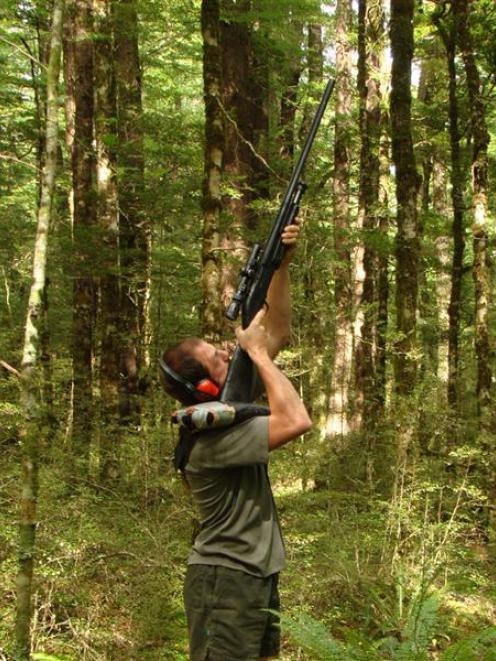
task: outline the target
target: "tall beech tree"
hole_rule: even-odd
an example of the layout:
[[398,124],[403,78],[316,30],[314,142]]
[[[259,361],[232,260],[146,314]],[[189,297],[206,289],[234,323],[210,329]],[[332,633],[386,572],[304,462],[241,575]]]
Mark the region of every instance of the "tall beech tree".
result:
[[149,338],[149,316],[151,227],[143,209],[144,179],[143,121],[142,112],[142,81],[139,49],[137,8],[134,0],[112,0],[112,10],[114,25],[114,55],[117,97],[117,131],[119,146],[117,151],[119,214],[119,233],[121,292],[120,304],[121,314],[121,354],[120,369],[122,377],[121,396],[121,416],[124,421],[135,420],[139,407],[138,399],[140,378],[140,370],[146,366]]
[[350,247],[349,242],[350,217],[349,196],[351,154],[351,79],[352,74],[349,36],[352,17],[352,8],[350,0],[338,0],[336,7],[336,67],[334,169],[333,193],[334,213],[334,234],[336,261],[334,272],[335,338],[329,405],[325,434],[328,439],[336,435],[344,435],[349,431],[347,422],[352,349],[352,332],[350,303],[352,299]]
[[475,293],[475,347],[477,362],[477,400],[482,423],[484,427],[490,426],[490,401],[492,377],[490,359],[489,317],[490,275],[488,256],[488,150],[490,139],[487,127],[482,85],[474,51],[474,46],[469,19],[473,4],[470,0],[453,0],[453,6],[458,22],[458,42],[464,65],[469,96],[472,140],[472,211],[473,215],[472,232],[474,258],[473,271],[473,278]]
[[95,127],[97,190],[98,234],[101,238],[99,273],[99,334],[101,338],[100,378],[101,419],[105,429],[99,440],[101,477],[105,480],[116,477],[119,473],[119,398],[120,380],[119,365],[120,351],[119,266],[118,243],[118,198],[116,172],[117,168],[115,147],[116,141],[116,96],[113,54],[111,8],[109,0],[94,0],[95,24]]
[[52,218],[58,151],[58,86],[62,50],[63,0],[57,0],[53,7],[49,58],[46,73],[46,117],[43,143],[45,154],[43,160],[40,195],[37,217],[37,227],[33,258],[32,280],[29,297],[20,375],[21,393],[21,402],[24,414],[24,424],[21,430],[22,464],[23,469],[21,485],[19,538],[19,560],[17,580],[17,593],[15,635],[16,659],[29,659],[31,643],[31,616],[39,482],[39,466],[40,444],[43,434],[44,423],[40,397],[41,380],[39,366],[43,300],[47,276],[47,261],[48,239]]
[[224,140],[225,120],[222,105],[222,87],[223,83],[220,35],[220,9],[219,0],[203,0],[201,11],[201,22],[203,41],[203,75],[205,114],[205,143],[203,193],[202,199],[203,217],[202,244],[202,327],[203,335],[214,340],[219,338],[223,327],[221,301],[221,275],[222,271],[220,229],[220,216],[222,209],[222,177],[224,157]]
[[[281,75],[284,81],[284,85],[280,102],[279,122],[280,142],[279,152],[283,159],[288,159],[291,164],[295,149],[295,121],[297,109],[298,88],[302,72],[303,66],[301,49],[299,47],[292,49],[286,65],[282,67]],[[303,38],[303,26],[300,21],[293,20],[288,16],[288,29],[294,33],[294,39],[295,43]],[[309,66],[309,78],[311,75],[311,69]]]
[[225,115],[224,172],[225,177],[223,203],[226,219],[224,224],[222,245],[226,258],[221,287],[223,304],[227,302],[233,290],[234,280],[237,275],[237,268],[233,268],[235,258],[245,259],[247,243],[246,238],[246,230],[253,230],[257,223],[257,216],[250,205],[255,197],[253,159],[261,156],[256,153],[254,142],[254,130],[255,112],[259,111],[259,106],[254,102],[251,75],[253,56],[251,5],[251,0],[242,0],[238,3],[231,0],[221,0],[221,41],[223,84],[222,105]]
[[93,38],[93,16],[91,0],[75,0],[74,9],[74,140],[72,150],[72,169],[74,204],[73,251],[72,267],[74,271],[72,347],[73,365],[73,453],[83,475],[86,471],[92,434],[93,406],[93,358],[96,303],[95,277],[95,241],[96,217],[94,133]]
[[355,349],[355,367],[356,383],[354,413],[354,428],[360,429],[364,421],[369,429],[377,420],[382,409],[383,399],[377,391],[378,327],[378,255],[374,239],[379,233],[379,216],[380,142],[382,129],[381,110],[381,89],[382,57],[384,46],[384,27],[382,0],[360,0],[358,14],[358,88],[360,103],[360,132],[361,148],[360,152],[359,225],[362,229],[363,241],[363,288],[360,301],[361,313],[357,315],[361,327]]
[[411,120],[411,78],[414,47],[413,32],[414,0],[391,0],[391,10],[390,33],[392,60],[390,107],[392,145],[392,154],[395,170],[397,207],[396,258],[396,330],[397,336],[394,352],[394,371],[396,392],[400,395],[412,394],[416,381],[417,362],[416,357],[416,321],[418,286],[418,262],[419,256],[417,214],[417,195],[419,184],[413,147]]
[[[303,285],[307,304],[302,320],[308,339],[308,347],[304,355],[304,363],[310,365],[305,385],[311,399],[310,410],[313,419],[320,430],[324,430],[328,413],[326,389],[321,386],[328,378],[328,369],[323,355],[326,344],[325,322],[321,314],[322,303],[319,299],[319,295],[324,287],[323,280],[329,273],[330,267],[324,256],[322,271],[317,267],[318,259],[313,248],[316,243],[316,234],[311,233],[314,226],[313,221],[307,229],[308,239],[305,243],[305,253],[304,262],[311,267],[303,270]],[[307,27],[307,49],[306,60],[310,97],[303,107],[303,116],[299,132],[302,140],[306,139],[312,119],[312,112],[315,112],[315,104],[318,100],[323,86],[324,64],[323,16],[318,14]],[[311,151],[307,165],[307,172],[311,169],[315,152]],[[318,347],[318,357],[315,356]]]
[[448,371],[447,394],[448,402],[455,412],[458,407],[459,401],[458,392],[460,360],[459,339],[462,296],[463,264],[465,247],[464,224],[464,181],[461,154],[461,132],[459,118],[459,106],[457,90],[456,50],[458,38],[458,15],[452,11],[446,18],[442,13],[433,13],[433,20],[442,39],[446,53],[446,59],[448,75],[448,111],[450,158],[450,175],[452,210],[452,226],[453,248],[451,264],[451,282],[448,312]]

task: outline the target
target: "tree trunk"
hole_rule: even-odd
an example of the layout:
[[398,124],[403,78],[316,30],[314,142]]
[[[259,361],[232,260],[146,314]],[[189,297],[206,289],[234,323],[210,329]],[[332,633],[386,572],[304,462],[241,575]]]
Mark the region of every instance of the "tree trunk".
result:
[[475,294],[475,349],[477,361],[477,401],[482,428],[488,428],[490,421],[490,399],[492,378],[490,360],[489,318],[490,272],[488,258],[488,149],[490,138],[487,127],[480,77],[474,53],[473,41],[469,24],[469,10],[472,5],[471,0],[454,0],[453,6],[458,18],[459,36],[459,48],[461,52],[465,70],[470,103],[471,121],[471,128],[473,139],[472,166],[472,195],[473,217],[472,231],[474,258],[473,275]]
[[390,38],[391,42],[392,66],[390,105],[392,152],[395,171],[397,210],[396,215],[397,226],[395,247],[396,259],[396,340],[394,344],[394,360],[395,416],[398,421],[396,460],[392,484],[393,499],[399,498],[400,488],[405,474],[408,454],[414,436],[415,420],[411,410],[417,375],[416,320],[417,309],[419,252],[417,218],[417,195],[419,182],[416,169],[411,128],[411,75],[414,46],[413,37],[414,0],[391,0]]
[[[72,158],[72,152],[74,141],[75,96],[75,92],[74,88],[75,78],[74,22],[75,6],[75,0],[66,0],[65,5],[63,33],[63,74],[65,90],[64,100],[65,132],[65,146],[69,162]],[[74,221],[74,191],[72,185],[67,193],[68,198],[69,216],[72,231]]]
[[381,132],[381,99],[380,78],[382,66],[383,34],[384,34],[382,0],[359,0],[358,83],[360,102],[360,127],[361,141],[360,164],[359,209],[359,225],[363,230],[363,289],[357,315],[361,326],[355,346],[355,398],[353,424],[355,430],[361,430],[363,422],[369,430],[377,423],[377,405],[380,400],[377,393],[376,373],[377,351],[377,323],[378,307],[377,284],[378,255],[375,247],[377,240],[373,240],[379,229],[379,188],[380,166],[379,156]]
[[122,376],[121,395],[121,416],[124,422],[136,422],[139,415],[139,404],[138,400],[140,371],[146,360],[146,349],[149,343],[149,324],[150,244],[151,239],[149,222],[144,214],[142,206],[144,187],[144,165],[140,61],[139,56],[137,11],[134,0],[113,0],[112,9],[114,20],[114,57],[116,72],[119,147],[118,152],[119,238],[121,277],[121,372]]
[[494,457],[494,443],[489,440],[489,434],[495,430],[496,420],[491,400],[492,381],[490,336],[489,331],[489,306],[491,290],[488,242],[488,207],[489,173],[488,150],[490,139],[486,121],[486,113],[482,96],[482,86],[475,56],[473,40],[469,20],[469,13],[472,7],[472,0],[453,0],[453,8],[458,19],[459,37],[458,43],[464,65],[469,96],[472,140],[472,204],[473,276],[475,299],[475,350],[477,362],[477,381],[476,390],[480,432],[480,443],[484,459],[482,469],[487,497],[486,522],[492,557],[496,553],[496,461]]
[[418,179],[416,169],[411,130],[411,74],[414,45],[413,34],[414,0],[391,0],[391,17],[390,32],[392,56],[392,70],[390,108],[392,135],[392,152],[396,173],[397,223],[396,246],[396,308],[397,312],[396,329],[398,338],[395,343],[394,367],[395,387],[397,394],[401,396],[411,394],[415,386],[417,366],[416,354],[416,320],[418,285],[418,253],[417,203]]
[[[417,100],[422,115],[420,145],[417,151],[422,170],[422,179],[418,204],[419,215],[418,230],[419,244],[429,241],[429,221],[433,212],[434,164],[439,147],[431,136],[436,134],[438,118],[430,114],[429,110],[437,99],[443,65],[440,52],[440,46],[438,40],[433,40],[425,46],[426,52],[421,64]],[[418,264],[419,303],[418,307],[419,343],[421,355],[419,380],[422,387],[431,388],[430,376],[437,371],[439,336],[437,325],[437,308],[435,298],[435,291],[428,276],[429,270],[425,251],[420,252]],[[421,419],[425,414],[425,408],[421,406],[419,438],[423,438],[422,448],[427,449],[429,431]],[[423,430],[428,434],[423,436]]]
[[39,404],[40,395],[39,390],[40,382],[38,365],[40,356],[40,333],[43,304],[42,298],[46,283],[46,269],[48,238],[54,197],[58,141],[58,85],[62,44],[63,0],[54,3],[51,33],[50,55],[47,70],[47,112],[45,128],[45,155],[41,181],[41,189],[33,263],[33,273],[27,313],[21,372],[21,402],[26,420],[21,431],[23,470],[21,488],[19,540],[19,565],[17,579],[17,595],[15,633],[16,659],[30,659],[30,637],[33,564],[34,559],[38,490],[39,446],[43,420]]
[[327,439],[348,434],[347,418],[352,345],[352,332],[350,314],[351,289],[349,233],[350,218],[349,205],[349,192],[351,109],[351,64],[349,39],[352,13],[350,0],[338,0],[336,8],[336,120],[334,154],[335,173],[333,194],[334,198],[335,256],[336,260],[334,289],[335,311],[335,333],[334,352],[329,405],[325,434]]
[[100,379],[101,417],[102,422],[99,443],[100,476],[103,482],[119,477],[119,447],[120,443],[119,416],[119,396],[120,376],[119,372],[120,340],[119,328],[120,322],[118,260],[118,211],[115,146],[117,137],[115,133],[116,101],[113,59],[110,0],[94,0],[95,18],[95,28],[98,38],[95,42],[95,123],[97,187],[98,234],[100,238],[100,297],[99,322],[101,337]]
[[464,231],[464,216],[463,179],[460,146],[459,112],[457,95],[456,46],[458,39],[457,15],[452,18],[450,26],[446,28],[439,15],[434,15],[434,21],[445,46],[446,52],[448,75],[448,92],[449,98],[448,111],[451,160],[451,194],[453,213],[452,233],[453,239],[453,251],[451,271],[451,287],[448,311],[449,324],[448,333],[448,373],[447,394],[448,402],[455,413],[458,409],[459,399],[458,389],[459,377],[459,332],[462,297],[463,263],[465,246]]
[[93,398],[93,357],[95,314],[95,235],[96,210],[95,205],[95,160],[93,146],[94,95],[93,78],[93,20],[91,0],[76,0],[74,17],[75,93],[75,114],[74,141],[72,153],[72,164],[74,199],[74,233],[73,256],[74,279],[73,290],[73,333],[72,344],[73,366],[73,450],[77,473],[85,475],[88,468],[89,451],[92,438]]
[[314,111],[314,101],[319,99],[321,93],[319,86],[323,78],[324,48],[323,43],[322,24],[311,23],[308,27],[308,41],[307,60],[309,95],[308,99],[303,108],[303,116],[299,132],[300,143],[305,140],[311,125]]
[[377,417],[383,418],[386,402],[387,368],[387,344],[389,297],[389,262],[388,235],[390,222],[388,210],[389,206],[389,199],[388,195],[390,176],[390,143],[388,135],[389,118],[385,112],[382,121],[382,133],[379,154],[379,195],[378,200],[380,212],[378,226],[382,247],[378,256],[377,303],[378,308],[377,317],[377,345],[376,368],[376,408]]
[[202,287],[203,296],[202,307],[202,335],[212,341],[217,341],[220,337],[223,325],[221,301],[221,244],[219,232],[220,215],[222,210],[222,193],[221,184],[224,155],[224,117],[221,106],[222,78],[222,67],[220,37],[220,16],[219,0],[203,0],[201,16],[203,41],[203,71],[205,114],[205,142],[203,196]]
[[[280,142],[280,148],[279,153],[283,160],[287,161],[289,171],[293,163],[293,159],[295,151],[295,122],[297,107],[298,87],[302,70],[302,60],[300,48],[292,52],[287,63],[287,69],[283,70],[282,74],[285,80],[285,86],[281,96],[279,120]],[[301,22],[291,22],[289,27],[301,38],[303,30]]]
[[238,272],[238,260],[245,261],[247,249],[246,230],[254,230],[256,217],[249,207],[253,199],[252,182],[252,151],[253,147],[252,108],[249,90],[251,73],[250,62],[252,49],[250,29],[247,15],[251,7],[251,0],[242,0],[236,3],[231,0],[223,0],[221,7],[221,35],[223,82],[223,106],[225,114],[225,131],[224,168],[226,188],[235,193],[223,195],[223,204],[228,221],[228,225],[222,239],[222,246],[225,253],[225,266],[223,270],[221,287],[223,304],[226,305],[232,295]]
[[[323,304],[321,295],[326,287],[325,283],[330,274],[330,265],[324,254],[318,259],[314,249],[323,236],[311,222],[307,228],[307,237],[303,262],[306,266],[303,272],[303,285],[306,304],[302,320],[305,330],[306,350],[303,354],[303,364],[307,370],[307,396],[311,403],[309,411],[314,422],[314,427],[318,430],[325,430],[328,403],[325,383],[329,382],[329,370],[323,355],[325,350],[326,325],[322,317],[322,310],[327,307],[327,302]],[[304,107],[304,114],[299,132],[302,142],[306,140],[315,109],[315,102],[319,102],[322,88],[324,60],[323,31],[322,23],[308,24],[307,61],[310,98]],[[315,154],[312,149],[305,170],[311,169]]]
[[[438,339],[436,372],[438,380],[445,386],[448,382],[449,371],[448,350],[449,318],[448,307],[451,287],[450,270],[450,239],[444,231],[435,241],[437,258],[439,266],[436,276],[436,296],[438,320]],[[447,203],[447,174],[445,165],[436,159],[433,165],[433,209],[439,218],[446,219],[450,216]],[[447,390],[443,395],[446,401]]]

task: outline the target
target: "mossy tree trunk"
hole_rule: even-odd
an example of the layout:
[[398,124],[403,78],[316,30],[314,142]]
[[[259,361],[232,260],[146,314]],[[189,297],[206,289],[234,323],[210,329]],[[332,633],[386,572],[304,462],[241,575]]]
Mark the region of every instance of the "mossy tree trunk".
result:
[[393,497],[398,497],[407,466],[408,455],[412,444],[417,422],[411,412],[417,378],[416,318],[417,312],[419,248],[417,218],[417,196],[419,184],[413,148],[411,117],[411,79],[414,48],[413,32],[414,12],[414,0],[391,0],[390,38],[391,42],[392,64],[390,106],[392,154],[395,171],[396,195],[397,200],[395,253],[396,257],[396,321],[393,363],[394,373],[395,415],[398,420],[397,447],[396,463],[392,477]]
[[494,405],[491,399],[492,390],[491,345],[489,319],[489,312],[491,289],[491,273],[489,259],[489,211],[488,204],[489,182],[489,166],[488,151],[490,136],[488,131],[481,79],[475,55],[475,47],[470,21],[473,4],[471,0],[464,1],[454,0],[453,7],[458,20],[459,37],[458,46],[461,53],[465,72],[469,98],[472,141],[472,205],[473,277],[475,300],[474,318],[475,322],[475,352],[477,364],[476,392],[482,456],[482,469],[484,488],[487,495],[486,522],[491,552],[494,559],[496,548],[496,461],[494,457],[494,446],[493,435],[496,428],[496,417],[494,413]]
[[392,68],[390,110],[392,137],[392,154],[395,167],[397,208],[396,263],[396,327],[397,339],[395,343],[394,364],[395,390],[401,396],[412,394],[416,383],[417,368],[416,347],[416,323],[418,284],[418,262],[419,256],[417,214],[417,195],[419,183],[414,155],[411,125],[411,76],[414,47],[413,36],[414,0],[391,0],[391,15],[390,32],[392,56]]
[[246,233],[256,229],[258,217],[250,205],[256,196],[253,184],[254,132],[253,116],[258,109],[252,97],[252,67],[253,49],[251,29],[252,23],[249,14],[251,7],[251,0],[243,0],[236,2],[229,0],[221,0],[221,39],[223,82],[222,104],[225,116],[224,166],[225,184],[223,198],[223,206],[225,214],[222,230],[223,237],[222,246],[225,258],[221,284],[222,300],[224,305],[229,301],[233,292],[238,274],[239,263],[246,260],[248,242]]
[[124,423],[138,422],[139,410],[140,371],[146,367],[149,341],[150,253],[151,245],[151,227],[143,208],[144,182],[143,118],[142,113],[142,81],[139,49],[137,8],[134,0],[113,0],[112,7],[114,22],[114,55],[117,97],[117,113],[119,146],[117,151],[118,173],[120,274],[121,278],[121,354],[120,369],[122,377],[121,390],[121,418]]
[[459,123],[459,106],[457,94],[456,48],[458,37],[458,19],[455,13],[447,22],[438,15],[434,15],[434,21],[441,37],[445,48],[448,74],[448,112],[451,168],[450,174],[452,209],[453,218],[452,225],[453,250],[451,264],[451,283],[448,310],[448,369],[447,396],[448,402],[454,413],[458,412],[459,398],[458,390],[459,378],[459,347],[460,317],[462,298],[463,264],[465,248],[464,225],[464,197],[463,193],[464,183],[461,155],[461,135]]
[[472,139],[472,210],[473,217],[472,232],[474,258],[473,277],[475,296],[475,348],[477,363],[477,398],[480,422],[483,428],[490,428],[491,389],[492,377],[490,360],[489,311],[490,283],[490,274],[488,250],[488,194],[489,180],[488,148],[490,139],[487,127],[485,106],[482,95],[483,91],[476,59],[469,18],[473,6],[471,0],[454,0],[453,6],[458,20],[459,38],[458,42],[464,65],[469,96]]
[[[326,256],[327,250],[316,251],[316,246],[321,245],[322,236],[312,218],[306,227],[305,253],[302,263],[306,265],[302,273],[304,293],[306,303],[302,317],[303,336],[306,344],[302,362],[304,378],[305,398],[308,399],[309,412],[314,422],[314,429],[319,430],[325,429],[327,413],[326,381],[328,381],[328,367],[323,356],[326,349],[327,330],[323,312],[327,304],[323,302],[325,289],[330,267]],[[311,24],[307,25],[307,46],[306,55],[309,90],[308,100],[305,104],[299,133],[302,145],[307,137],[317,103],[319,102],[323,85],[324,65],[323,24],[317,21],[320,9],[316,7],[316,15]],[[315,153],[312,149],[305,169],[310,172],[315,158]],[[321,480],[321,476],[317,476],[317,485]]]
[[74,139],[72,151],[72,168],[74,199],[73,258],[74,279],[73,284],[73,317],[72,340],[73,374],[73,424],[72,435],[74,460],[77,473],[84,477],[87,473],[90,448],[93,430],[93,363],[96,295],[95,286],[96,245],[95,241],[96,215],[95,157],[93,144],[94,100],[93,71],[93,13],[91,0],[76,0],[74,8],[74,100],[75,104]]
[[30,659],[30,635],[37,508],[38,492],[38,474],[40,439],[42,433],[43,412],[40,406],[40,379],[39,374],[40,340],[43,306],[43,298],[46,282],[48,238],[52,215],[58,148],[58,85],[62,46],[63,0],[57,0],[53,8],[49,59],[47,68],[46,89],[47,107],[44,144],[45,154],[41,180],[41,191],[37,219],[37,230],[34,249],[32,281],[29,298],[21,368],[21,399],[25,420],[21,433],[22,462],[23,468],[20,505],[19,554],[15,632],[15,659]]
[[[363,243],[363,286],[358,317],[361,327],[355,349],[355,388],[353,428],[360,431],[363,425],[371,431],[382,412],[382,399],[377,392],[377,365],[378,267],[377,239],[379,230],[379,215],[380,143],[382,127],[381,114],[381,87],[382,53],[384,46],[384,33],[382,0],[359,0],[358,87],[360,102],[360,136],[361,140],[359,194],[359,225],[362,229]],[[371,443],[373,434],[369,433],[367,437]]]
[[202,0],[201,21],[203,40],[203,73],[205,116],[205,146],[203,192],[202,203],[203,211],[202,266],[202,331],[204,336],[212,341],[219,340],[223,326],[221,300],[221,276],[222,270],[220,233],[219,228],[222,209],[222,177],[224,157],[224,134],[225,126],[221,95],[223,81],[220,36],[220,11],[219,0]]
[[99,440],[99,470],[102,481],[114,480],[120,475],[119,458],[119,396],[120,376],[119,372],[120,340],[118,233],[118,210],[115,145],[117,140],[116,129],[116,96],[113,60],[112,22],[109,0],[94,0],[95,22],[95,31],[98,36],[95,41],[95,126],[97,185],[98,234],[100,238],[99,319],[99,335],[101,339],[100,373],[100,389],[102,429]]
[[[280,136],[279,141],[280,146],[279,151],[284,163],[283,167],[289,171],[293,163],[293,159],[295,151],[295,121],[297,109],[298,89],[303,66],[301,50],[298,46],[291,53],[281,72],[284,82],[284,88],[281,96],[279,118],[279,132]],[[295,41],[303,38],[303,27],[300,21],[296,21],[292,19],[288,19],[288,29],[294,33]]]
[[447,391],[445,387],[448,382],[449,369],[448,352],[449,317],[448,308],[451,288],[450,267],[450,242],[447,221],[450,215],[448,206],[447,185],[447,167],[437,156],[433,164],[433,210],[439,218],[444,220],[443,232],[436,238],[435,242],[438,267],[435,284],[436,288],[437,326],[438,339],[437,346],[436,374],[444,389],[442,399],[446,403]]
[[352,332],[350,302],[352,298],[350,242],[349,236],[350,222],[349,192],[351,155],[351,79],[352,75],[350,45],[352,9],[350,0],[338,0],[336,7],[336,85],[334,163],[334,180],[333,191],[334,213],[334,234],[336,265],[334,271],[335,338],[329,402],[325,431],[325,436],[329,439],[346,435],[349,429],[347,421],[352,349]]

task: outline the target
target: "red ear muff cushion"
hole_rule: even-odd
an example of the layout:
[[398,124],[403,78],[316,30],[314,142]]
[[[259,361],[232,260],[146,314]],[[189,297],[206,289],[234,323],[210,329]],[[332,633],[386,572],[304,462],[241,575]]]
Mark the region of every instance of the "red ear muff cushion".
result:
[[216,383],[208,379],[204,379],[195,386],[197,391],[198,391],[214,398],[218,396],[220,392],[220,390]]

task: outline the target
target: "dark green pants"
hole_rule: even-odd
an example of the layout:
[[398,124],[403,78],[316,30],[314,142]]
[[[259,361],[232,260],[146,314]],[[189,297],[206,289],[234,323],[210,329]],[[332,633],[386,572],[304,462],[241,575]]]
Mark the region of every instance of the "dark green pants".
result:
[[278,578],[277,574],[264,578],[252,576],[243,572],[213,565],[188,565],[184,587],[184,597],[190,644],[190,657],[192,661],[254,661],[260,657],[277,655],[279,651],[280,635],[277,616],[267,612],[267,609],[279,610]]

